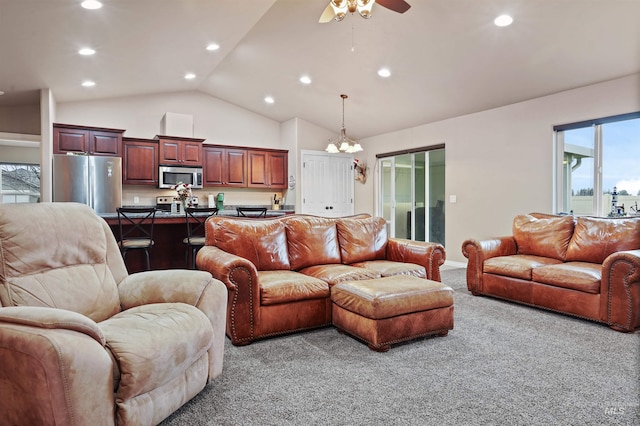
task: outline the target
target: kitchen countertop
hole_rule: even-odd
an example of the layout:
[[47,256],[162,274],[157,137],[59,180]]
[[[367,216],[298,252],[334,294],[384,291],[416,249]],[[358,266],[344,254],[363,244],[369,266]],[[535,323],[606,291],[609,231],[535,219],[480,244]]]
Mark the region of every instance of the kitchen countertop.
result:
[[[168,211],[158,210],[156,213],[156,221],[159,219],[177,219],[175,218],[184,219],[185,217],[185,213],[172,213]],[[277,217],[282,216],[288,214],[292,214],[296,212],[293,210],[281,209],[283,210],[275,210],[267,209],[267,217]],[[238,217],[238,214],[234,207],[234,209],[225,209],[217,213],[217,216],[234,217]],[[98,215],[106,220],[113,219],[117,220],[118,216],[117,213],[102,213]],[[135,215],[131,216],[135,218]],[[143,206],[137,206],[140,207],[145,207]]]

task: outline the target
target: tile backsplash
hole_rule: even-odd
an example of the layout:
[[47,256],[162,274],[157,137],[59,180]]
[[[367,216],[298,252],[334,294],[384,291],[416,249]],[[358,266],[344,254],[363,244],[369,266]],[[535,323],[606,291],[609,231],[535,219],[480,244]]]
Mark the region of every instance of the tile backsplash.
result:
[[[287,191],[278,190],[268,191],[264,190],[254,191],[244,188],[205,188],[193,190],[193,195],[199,197],[199,204],[206,205],[210,194],[215,197],[220,192],[224,193],[224,203],[227,205],[267,206],[272,204],[275,194],[279,198],[285,198],[282,204],[286,204],[286,196]],[[122,205],[155,205],[157,196],[176,196],[175,191],[170,189],[162,189],[140,185],[124,185],[122,189]]]

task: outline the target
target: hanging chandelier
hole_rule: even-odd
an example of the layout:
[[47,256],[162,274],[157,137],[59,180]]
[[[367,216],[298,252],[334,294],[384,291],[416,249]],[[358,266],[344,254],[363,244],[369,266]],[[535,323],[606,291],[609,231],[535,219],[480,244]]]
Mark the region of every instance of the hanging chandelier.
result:
[[340,131],[340,135],[336,138],[330,139],[328,145],[325,150],[330,153],[354,153],[358,152],[363,151],[363,149],[359,142],[347,136],[344,121],[344,100],[349,97],[345,94],[341,94],[340,96],[342,99],[342,126]]

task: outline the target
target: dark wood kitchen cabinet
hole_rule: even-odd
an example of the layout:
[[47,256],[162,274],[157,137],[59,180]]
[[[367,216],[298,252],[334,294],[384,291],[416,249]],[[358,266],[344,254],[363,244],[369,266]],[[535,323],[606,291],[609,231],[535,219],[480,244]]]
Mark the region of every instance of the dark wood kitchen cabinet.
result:
[[257,188],[262,188],[285,189],[288,185],[288,151],[278,150],[248,150],[248,187]]
[[158,185],[158,140],[131,138],[123,138],[122,148],[123,166],[123,184],[130,185]]
[[204,176],[203,181],[204,186],[229,187],[247,187],[247,151],[246,149],[209,145],[203,145],[203,172]]
[[121,156],[122,135],[125,130],[82,126],[54,123],[53,128],[53,153],[58,154],[75,153],[102,156]]
[[169,165],[190,166],[201,167],[203,164],[202,158],[203,154],[203,145],[204,139],[187,138],[183,137],[161,136],[159,135],[155,137],[159,142],[159,165]]

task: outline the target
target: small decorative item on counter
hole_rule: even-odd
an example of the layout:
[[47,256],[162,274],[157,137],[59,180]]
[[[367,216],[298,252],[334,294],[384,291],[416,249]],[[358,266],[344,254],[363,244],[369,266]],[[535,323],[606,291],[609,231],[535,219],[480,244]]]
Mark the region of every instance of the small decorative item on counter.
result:
[[190,207],[191,204],[192,194],[191,184],[186,184],[182,182],[178,182],[177,184],[171,187],[176,191],[179,200],[180,200],[182,207],[181,212],[184,212],[186,207]]

